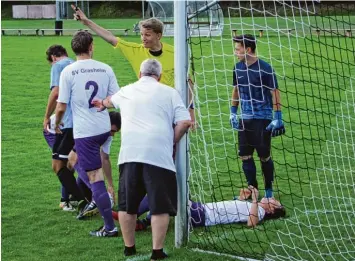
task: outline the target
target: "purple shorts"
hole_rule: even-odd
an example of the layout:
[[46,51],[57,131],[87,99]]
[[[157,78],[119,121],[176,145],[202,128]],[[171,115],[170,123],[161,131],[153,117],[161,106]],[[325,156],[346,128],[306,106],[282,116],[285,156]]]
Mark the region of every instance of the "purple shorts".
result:
[[192,204],[190,208],[190,220],[193,227],[201,227],[205,226],[205,219],[204,206],[200,203],[196,202],[192,202]]
[[52,149],[55,142],[56,136],[55,134],[48,132],[43,131],[43,134],[46,141],[49,147]]
[[95,136],[75,139],[75,147],[78,157],[78,161],[80,165],[86,172],[96,170],[101,168],[102,166],[100,151],[100,148],[105,142],[110,135],[110,131],[106,133]]

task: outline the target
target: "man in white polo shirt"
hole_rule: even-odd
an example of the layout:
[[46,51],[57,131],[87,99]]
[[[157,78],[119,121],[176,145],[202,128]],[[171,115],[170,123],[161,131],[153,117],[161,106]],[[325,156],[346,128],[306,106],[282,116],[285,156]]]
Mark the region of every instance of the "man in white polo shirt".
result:
[[101,100],[94,100],[93,104],[100,110],[110,107],[120,108],[122,120],[121,139],[121,145],[119,157],[119,167],[120,171],[119,186],[119,220],[125,245],[124,255],[128,256],[136,254],[134,234],[138,207],[147,192],[149,206],[152,216],[152,228],[153,248],[151,260],[157,260],[167,257],[163,250],[164,241],[169,222],[169,216],[175,216],[177,208],[177,185],[175,173],[176,171],[172,156],[173,152],[173,145],[178,142],[190,127],[191,121],[189,114],[178,92],[169,86],[159,83],[161,77],[162,67],[158,60],[148,59],[141,64],[140,71],[140,79],[136,82],[123,88],[111,97]]

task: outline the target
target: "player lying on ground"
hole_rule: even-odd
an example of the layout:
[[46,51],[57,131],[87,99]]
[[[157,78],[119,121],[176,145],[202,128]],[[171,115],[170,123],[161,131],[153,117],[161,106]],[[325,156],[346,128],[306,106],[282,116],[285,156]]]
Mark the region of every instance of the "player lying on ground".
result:
[[[264,178],[265,192],[265,197],[270,198],[273,196],[272,184],[274,179],[274,164],[271,155],[271,138],[286,133],[282,119],[280,94],[275,73],[272,67],[267,63],[256,56],[256,41],[254,36],[250,35],[243,35],[234,38],[235,46],[235,54],[240,61],[233,67],[233,83],[232,102],[230,120],[233,129],[238,131],[238,147],[240,159],[242,160],[242,167],[249,185],[258,188],[256,176],[256,168],[253,156],[254,150],[256,150],[261,163],[261,167]],[[241,111],[238,115],[238,108],[240,102],[241,104]],[[274,108],[274,116],[272,111]]]
[[[190,222],[193,227],[213,226],[213,225],[237,223],[246,223],[250,227],[254,227],[260,223],[263,220],[275,219],[285,217],[286,213],[284,206],[282,206],[280,202],[273,198],[263,198],[258,202],[259,193],[257,189],[251,186],[247,189],[241,189],[240,192],[239,199],[235,200],[205,203],[189,201],[190,211]],[[150,226],[150,214],[148,214],[146,218],[137,222],[136,230],[142,230]],[[149,211],[147,195],[142,201],[139,208],[140,210],[139,215]],[[117,213],[113,211],[113,217],[117,220]],[[245,201],[251,196],[252,202]]]
[[[72,195],[71,202],[78,202],[78,208],[80,209],[86,205],[87,201],[82,194],[76,182],[73,169],[68,162],[68,156],[74,145],[73,132],[73,123],[71,110],[69,105],[67,110],[62,119],[60,126],[59,127],[61,132],[56,134],[52,149],[52,167],[62,185],[65,189],[67,193]],[[46,57],[51,66],[51,73],[50,92],[43,123],[43,130],[46,134],[49,125],[50,117],[53,113],[56,107],[59,90],[59,81],[61,73],[65,67],[73,63],[74,61],[68,57],[66,49],[60,45],[51,45],[46,52]]]
[[[162,43],[161,40],[163,36],[163,30],[164,24],[159,19],[151,18],[146,20],[140,21],[139,25],[142,44],[126,41],[121,38],[114,36],[112,33],[96,24],[91,20],[87,18],[85,14],[78,8],[72,5],[73,10],[75,11],[74,18],[93,31],[99,36],[114,47],[115,49],[119,49],[131,65],[138,79],[139,77],[141,64],[144,60],[153,58],[158,60],[162,65],[163,72],[160,82],[169,86],[174,87],[175,84],[174,79],[174,47],[166,43]],[[190,98],[190,104],[189,111],[193,126],[192,129],[194,129],[195,120],[194,109],[192,102],[192,92],[193,84],[191,80],[189,80],[190,92],[189,94]]]
[[111,67],[106,64],[100,62],[92,59],[94,47],[92,35],[85,31],[79,31],[73,37],[71,43],[72,49],[76,56],[77,61],[64,69],[60,77],[59,89],[59,93],[56,110],[56,133],[61,133],[60,126],[62,118],[67,109],[67,106],[70,104],[73,116],[73,134],[75,142],[75,147],[78,157],[78,162],[80,166],[87,174],[90,181],[93,197],[99,209],[101,215],[104,219],[105,226],[96,231],[91,231],[91,236],[106,237],[113,237],[118,236],[118,232],[111,214],[111,202],[105,186],[100,149],[110,135],[111,125],[108,111],[97,112],[97,110],[91,103],[94,98],[102,98],[115,94],[119,89],[116,77]]

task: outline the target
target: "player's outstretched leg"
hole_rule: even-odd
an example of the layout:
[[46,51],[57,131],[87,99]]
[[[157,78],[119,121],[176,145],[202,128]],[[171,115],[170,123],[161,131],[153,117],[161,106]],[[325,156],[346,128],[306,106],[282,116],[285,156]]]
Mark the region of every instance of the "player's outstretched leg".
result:
[[261,162],[261,166],[264,178],[265,192],[265,196],[266,198],[270,198],[273,197],[273,192],[272,185],[274,178],[274,165],[273,161],[270,156],[266,158],[260,158]]

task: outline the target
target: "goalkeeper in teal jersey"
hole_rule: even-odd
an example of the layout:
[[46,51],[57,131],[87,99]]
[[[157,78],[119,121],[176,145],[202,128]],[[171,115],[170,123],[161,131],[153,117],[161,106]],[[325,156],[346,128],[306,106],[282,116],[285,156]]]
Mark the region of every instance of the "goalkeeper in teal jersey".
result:
[[[260,59],[255,55],[256,45],[256,41],[253,35],[243,35],[232,38],[235,43],[235,54],[240,61],[234,66],[233,73],[233,82],[232,103],[230,115],[230,122],[233,129],[238,131],[239,155],[242,161],[242,167],[246,177],[249,186],[258,187],[256,176],[256,168],[253,155],[255,149],[261,161],[261,168],[263,173],[265,186],[265,197],[269,198],[273,197],[272,185],[274,178],[274,165],[270,155],[271,151],[271,137],[275,137],[284,134],[285,130],[282,118],[279,90],[275,73],[271,65]],[[238,113],[239,103],[241,108],[240,113]]]

